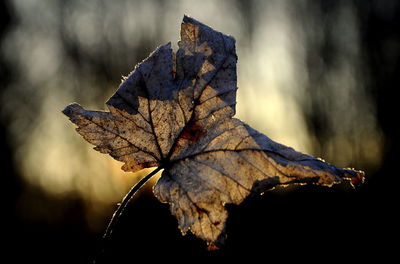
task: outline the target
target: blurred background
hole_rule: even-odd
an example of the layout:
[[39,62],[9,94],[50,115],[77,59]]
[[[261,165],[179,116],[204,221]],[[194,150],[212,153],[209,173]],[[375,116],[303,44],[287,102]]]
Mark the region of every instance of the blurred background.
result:
[[[11,250],[6,249],[13,263],[37,260],[43,263],[88,263],[97,257],[98,262],[125,263],[137,261],[141,254],[150,260],[185,261],[188,256],[210,260],[234,258],[239,255],[252,256],[267,260],[273,257],[288,258],[286,252],[303,259],[341,257],[348,253],[357,258],[374,254],[382,258],[389,256],[391,249],[385,242],[395,234],[394,223],[395,156],[398,134],[394,88],[398,88],[400,4],[397,0],[356,1],[333,0],[209,1],[136,1],[122,0],[114,1],[10,0],[1,2],[0,55],[0,126],[1,130],[3,205],[3,239]],[[356,191],[344,185],[327,188],[308,186],[268,192],[264,196],[251,198],[242,205],[229,208],[232,216],[228,222],[229,241],[226,248],[217,252],[206,252],[204,243],[190,235],[182,237],[166,205],[160,204],[151,193],[152,180],[134,199],[116,230],[111,244],[100,254],[101,236],[117,204],[134,183],[149,172],[124,173],[119,162],[97,152],[74,131],[73,126],[60,111],[71,102],[77,102],[89,109],[105,109],[104,103],[114,92],[125,75],[158,46],[171,41],[176,51],[179,38],[180,24],[185,13],[217,30],[236,37],[238,58],[238,78],[237,117],[279,142],[342,167],[352,167],[366,171],[366,183]]]

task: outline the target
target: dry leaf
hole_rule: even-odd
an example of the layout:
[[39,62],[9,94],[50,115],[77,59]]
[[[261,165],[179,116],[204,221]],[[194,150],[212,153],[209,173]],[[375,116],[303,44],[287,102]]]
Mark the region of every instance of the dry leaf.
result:
[[234,117],[236,101],[236,63],[235,40],[202,24],[195,20],[185,16],[182,23],[179,50],[174,54],[169,44],[160,47],[141,63],[135,69],[122,83],[114,95],[106,103],[110,112],[84,110],[79,104],[69,105],[63,112],[78,126],[77,131],[100,152],[109,154],[114,158],[124,163],[122,169],[126,171],[136,171],[144,168],[155,167],[163,168],[162,176],[154,187],[154,193],[161,202],[170,203],[171,213],[177,217],[179,226],[183,233],[189,230],[212,245],[222,245],[225,238],[225,225],[228,214],[224,204],[240,204],[250,193],[260,193],[279,185],[311,183],[328,186],[348,180],[354,185],[363,180],[364,172],[337,168],[317,158],[297,152],[291,148],[275,142]]

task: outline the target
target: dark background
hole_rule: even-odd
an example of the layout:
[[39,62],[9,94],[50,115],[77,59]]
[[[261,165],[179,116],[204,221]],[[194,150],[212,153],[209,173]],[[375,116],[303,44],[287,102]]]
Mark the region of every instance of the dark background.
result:
[[[363,64],[367,68],[365,90],[376,108],[376,116],[384,139],[381,165],[370,173],[364,185],[355,190],[348,187],[336,186],[331,188],[305,186],[286,193],[268,192],[262,196],[249,198],[240,206],[229,206],[230,216],[227,227],[229,237],[226,247],[219,251],[208,252],[204,243],[191,235],[181,236],[175,218],[170,215],[167,205],[159,203],[149,191],[152,186],[147,186],[131,203],[115,230],[112,240],[101,254],[101,231],[93,232],[88,229],[82,200],[76,196],[57,198],[49,195],[38,187],[26,183],[18,171],[19,161],[14,159],[12,140],[13,136],[8,130],[9,117],[3,116],[0,123],[2,163],[2,224],[1,237],[6,255],[1,256],[9,263],[26,263],[31,262],[48,263],[88,263],[97,256],[99,262],[119,263],[165,261],[181,262],[206,260],[210,261],[222,259],[235,260],[239,257],[252,258],[267,262],[273,260],[324,261],[375,260],[384,263],[394,255],[398,238],[397,161],[398,134],[397,97],[394,92],[399,86],[399,67],[400,44],[399,31],[400,21],[400,6],[397,1],[354,1],[350,1],[355,8],[362,45]],[[21,217],[18,208],[21,195],[33,196],[38,206],[55,215],[54,221],[44,221]],[[0,41],[5,39],[10,28],[16,22],[12,6],[2,1],[0,5]],[[322,143],[327,135],[323,128],[323,116],[319,116],[318,111],[312,114],[304,112],[310,130]],[[9,83],[18,78],[12,66],[0,57],[1,88],[5,88]],[[308,1],[320,10],[319,15],[328,19],[340,1],[322,1]],[[322,49],[317,51],[328,66],[335,63],[331,57],[335,52],[328,39]],[[107,78],[111,75],[103,60],[91,62],[98,73]],[[253,1],[246,2],[234,1],[249,17],[254,9]],[[86,60],[78,51],[72,52],[74,60]]]

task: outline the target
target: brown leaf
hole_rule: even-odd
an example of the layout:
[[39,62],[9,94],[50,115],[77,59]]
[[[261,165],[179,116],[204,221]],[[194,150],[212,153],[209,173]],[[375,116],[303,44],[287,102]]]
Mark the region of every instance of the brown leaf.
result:
[[141,63],[135,69],[122,83],[114,95],[106,103],[110,112],[92,111],[86,110],[77,104],[69,105],[63,112],[78,126],[77,131],[100,152],[109,154],[116,159],[124,163],[122,169],[126,171],[135,171],[150,167],[160,167],[164,169],[161,177],[154,187],[154,193],[161,202],[170,203],[171,213],[177,217],[180,228],[184,234],[189,230],[213,246],[223,244],[225,237],[225,225],[228,214],[224,204],[240,204],[250,193],[261,193],[278,185],[297,184],[315,184],[328,186],[348,180],[354,185],[363,181],[364,172],[337,168],[319,159],[296,151],[289,147],[279,144],[234,117],[236,101],[236,65],[235,40],[202,24],[195,20],[185,16],[183,20],[178,51],[174,55],[169,44],[160,47]]

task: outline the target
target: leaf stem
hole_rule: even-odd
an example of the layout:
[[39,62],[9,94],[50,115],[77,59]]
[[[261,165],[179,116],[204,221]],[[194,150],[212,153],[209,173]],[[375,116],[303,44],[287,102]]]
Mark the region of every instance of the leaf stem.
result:
[[129,202],[138,190],[153,176],[160,171],[160,170],[164,168],[162,166],[158,167],[146,176],[141,179],[140,181],[135,184],[125,196],[120,204],[118,208],[114,213],[111,219],[103,236],[104,241],[105,240],[110,237],[115,226],[120,216],[123,212]]

